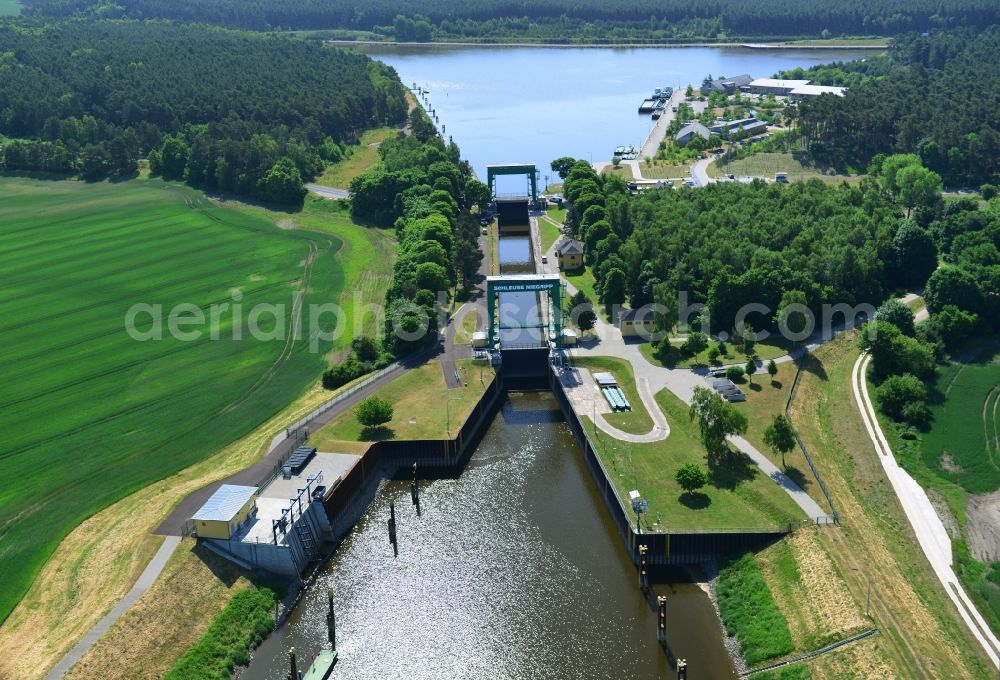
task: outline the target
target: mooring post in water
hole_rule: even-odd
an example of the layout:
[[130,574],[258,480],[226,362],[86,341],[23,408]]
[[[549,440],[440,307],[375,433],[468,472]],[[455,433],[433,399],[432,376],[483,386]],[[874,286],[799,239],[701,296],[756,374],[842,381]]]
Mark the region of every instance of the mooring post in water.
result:
[[647,554],[648,550],[648,546],[644,544],[639,546],[640,568],[640,588],[644,590],[649,588],[648,567],[648,559]]
[[677,680],[687,680],[687,663],[685,659],[679,659],[677,663]]
[[336,651],[336,627],[335,614],[333,600],[333,593],[331,588],[328,592],[328,611],[327,615],[328,635],[328,640],[331,646],[332,651]]
[[418,518],[421,514],[420,507],[419,490],[417,478],[417,463],[413,463],[413,479],[411,483],[411,499],[413,504],[416,508]]
[[666,644],[666,605],[667,597],[660,595],[662,596],[657,596],[658,613],[657,636],[657,640],[662,644]]
[[394,502],[390,500],[390,518],[388,522],[389,541],[393,547],[394,557],[398,557],[398,551],[397,538],[395,514]]
[[298,680],[299,677],[297,669],[296,654],[295,649],[293,646],[289,651],[290,672],[288,676],[288,680]]

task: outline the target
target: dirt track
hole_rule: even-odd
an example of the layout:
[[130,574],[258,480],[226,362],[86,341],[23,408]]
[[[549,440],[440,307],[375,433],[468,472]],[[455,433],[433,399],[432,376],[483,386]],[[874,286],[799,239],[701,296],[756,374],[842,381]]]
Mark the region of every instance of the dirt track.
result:
[[1000,561],[1000,490],[989,494],[975,495],[969,495],[966,507],[967,520],[966,525],[966,532],[970,550],[974,558],[982,562],[989,563]]

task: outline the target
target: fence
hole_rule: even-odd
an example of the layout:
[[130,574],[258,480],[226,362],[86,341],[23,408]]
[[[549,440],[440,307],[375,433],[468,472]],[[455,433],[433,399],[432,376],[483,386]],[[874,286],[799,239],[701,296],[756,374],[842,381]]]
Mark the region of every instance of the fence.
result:
[[348,399],[380,378],[394,371],[403,368],[401,363],[397,362],[385,368],[368,375],[359,382],[325,402],[309,413],[287,427],[285,431],[285,438],[289,437],[296,431],[336,405]]
[[783,667],[813,658],[835,650],[841,647],[877,634],[880,632],[878,628],[872,628],[825,646],[817,650],[793,657],[781,661],[751,669],[750,670],[740,674],[740,677],[747,677],[754,674]]
[[[797,430],[795,430],[795,439],[802,452],[830,507],[834,522],[839,524],[840,517],[833,502],[832,497],[817,469],[809,451],[800,437]],[[797,362],[797,369],[789,395],[785,407],[785,416],[791,424],[790,407],[792,402],[797,392],[803,367],[809,356],[808,349]]]

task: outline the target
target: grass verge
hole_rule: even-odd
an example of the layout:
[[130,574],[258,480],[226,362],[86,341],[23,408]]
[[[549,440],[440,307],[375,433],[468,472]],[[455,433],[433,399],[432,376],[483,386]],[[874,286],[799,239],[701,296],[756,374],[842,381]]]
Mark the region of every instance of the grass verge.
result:
[[476,365],[469,359],[456,362],[463,385],[457,388],[447,388],[440,361],[434,360],[407,372],[376,391],[375,395],[392,403],[394,408],[393,420],[385,426],[374,431],[364,428],[357,420],[354,411],[347,411],[313,434],[310,439],[313,445],[324,451],[351,452],[363,451],[373,441],[392,439],[417,440],[440,439],[455,435],[482,394],[492,375],[492,368]]
[[539,232],[541,251],[544,255],[548,251],[561,235],[560,226],[549,219],[542,217],[537,222],[539,228]]
[[349,156],[336,163],[329,165],[315,183],[321,185],[335,188],[348,189],[351,181],[358,175],[377,164],[380,160],[378,145],[387,138],[397,134],[398,130],[393,127],[383,127],[364,132],[358,144],[349,148]]
[[217,615],[203,637],[181,657],[179,661],[163,676],[164,680],[213,680],[228,676],[236,665],[244,665],[250,662],[250,650],[257,646],[270,632],[274,626],[273,612],[277,599],[275,592],[267,587],[251,587],[235,594],[222,612]]
[[776,604],[753,554],[749,552],[729,560],[720,568],[716,591],[721,618],[728,634],[738,637],[741,653],[751,667],[789,654],[793,649],[792,638],[787,624]]

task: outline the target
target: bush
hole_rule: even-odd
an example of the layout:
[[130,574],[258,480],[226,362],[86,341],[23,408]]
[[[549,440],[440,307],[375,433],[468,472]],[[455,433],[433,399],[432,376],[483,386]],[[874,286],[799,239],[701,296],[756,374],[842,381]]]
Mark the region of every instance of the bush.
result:
[[709,347],[708,354],[708,358],[710,362],[715,363],[719,358],[720,352],[717,346]]
[[752,553],[748,552],[738,558],[730,559],[720,570],[716,590],[720,614],[728,634],[737,636],[741,652],[751,667],[792,652],[793,644],[787,623],[778,608]]
[[880,321],[884,321],[891,324],[897,328],[903,333],[908,336],[914,336],[915,332],[914,319],[913,313],[905,304],[894,298],[890,298],[877,309],[874,318]]
[[352,381],[368,372],[367,366],[356,358],[352,356],[340,364],[335,366],[323,373],[322,380],[322,386],[326,389],[335,389]]
[[700,466],[694,463],[688,463],[679,467],[675,474],[675,480],[681,486],[685,493],[691,493],[705,486],[708,482],[708,474],[706,470]]
[[377,428],[391,421],[394,414],[394,409],[392,403],[388,401],[375,396],[370,396],[359,403],[356,412],[356,416],[359,423],[368,428]]
[[883,413],[897,421],[909,419],[904,417],[904,409],[909,405],[915,403],[923,404],[927,394],[926,388],[920,380],[911,374],[889,376],[875,391],[875,399]]
[[364,336],[353,338],[351,345],[352,349],[359,360],[365,362],[373,362],[379,359],[380,349],[377,343],[374,339]]
[[745,370],[744,367],[738,365],[729,366],[726,370],[726,377],[733,382],[737,382],[742,380],[745,374]]

